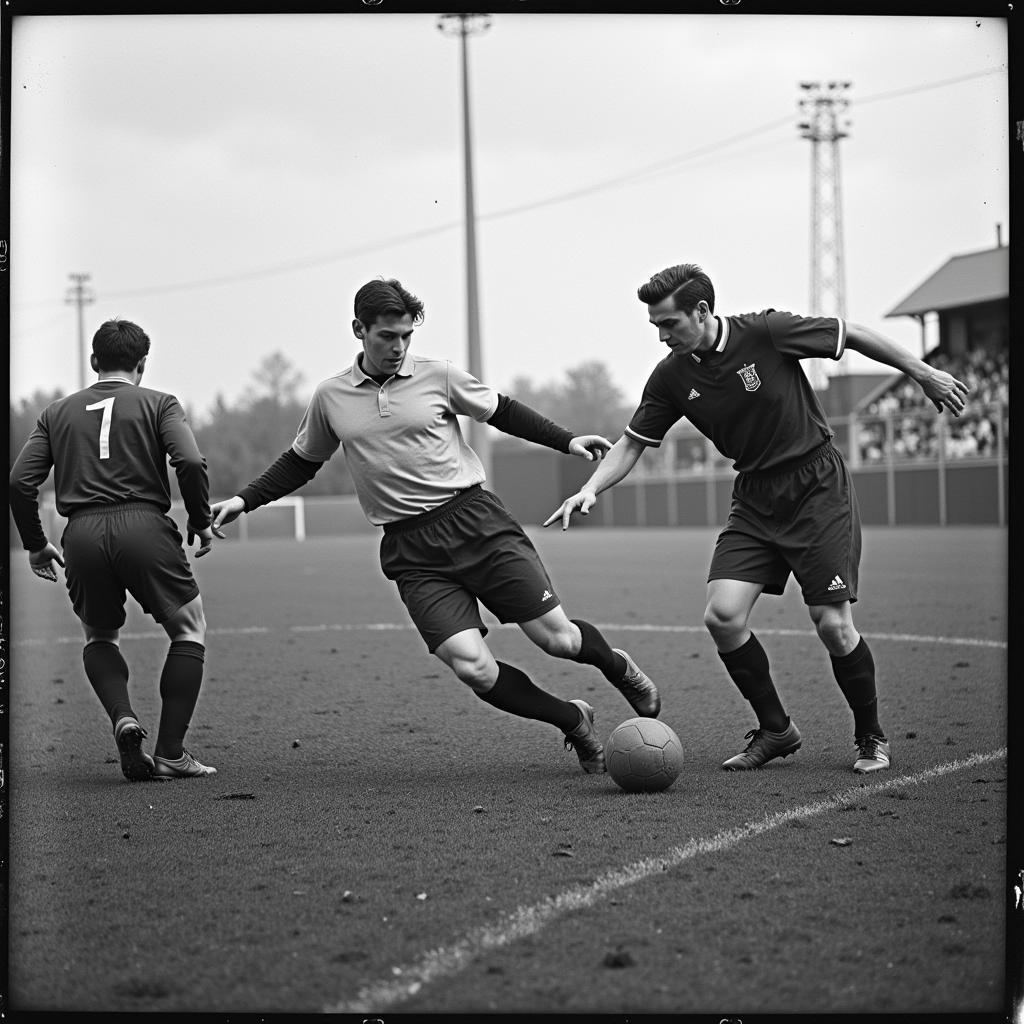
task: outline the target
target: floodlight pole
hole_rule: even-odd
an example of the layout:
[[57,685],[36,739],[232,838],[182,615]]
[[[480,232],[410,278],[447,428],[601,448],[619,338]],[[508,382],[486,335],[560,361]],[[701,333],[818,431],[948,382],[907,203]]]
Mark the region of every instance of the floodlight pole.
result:
[[[468,371],[478,379],[483,380],[483,364],[480,338],[474,196],[467,40],[467,36],[484,32],[490,26],[490,15],[473,13],[441,14],[436,25],[444,35],[458,35],[460,40],[464,169],[468,360]],[[469,426],[469,443],[481,460],[487,479],[491,477],[491,440],[486,425],[471,419]]]

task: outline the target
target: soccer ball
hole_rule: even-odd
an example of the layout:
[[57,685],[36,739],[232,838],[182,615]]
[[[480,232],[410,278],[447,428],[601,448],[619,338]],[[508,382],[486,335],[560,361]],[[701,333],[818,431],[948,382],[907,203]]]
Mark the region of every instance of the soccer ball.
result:
[[623,722],[612,731],[605,746],[607,772],[622,789],[628,792],[651,792],[665,790],[675,781],[682,769],[683,753],[681,742],[675,732],[663,722],[653,718],[637,717]]

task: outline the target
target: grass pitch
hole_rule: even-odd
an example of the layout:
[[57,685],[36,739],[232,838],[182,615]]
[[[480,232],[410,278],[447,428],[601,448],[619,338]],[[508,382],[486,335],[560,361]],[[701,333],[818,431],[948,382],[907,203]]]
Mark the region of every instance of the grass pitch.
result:
[[[553,728],[503,715],[473,697],[424,647],[377,563],[375,537],[225,543],[196,565],[210,627],[204,688],[186,744],[219,773],[209,779],[133,785],[122,780],[108,724],[81,671],[81,637],[63,589],[32,578],[22,553],[12,552],[11,628],[9,1009],[67,1011],[453,1013],[999,1013],[1005,1008],[1006,806],[1006,534],[996,529],[866,530],[858,620],[878,666],[882,720],[893,744],[893,770],[870,777],[853,776],[852,722],[793,583],[782,598],[761,598],[751,624],[768,650],[777,684],[805,739],[800,752],[755,774],[719,770],[754,724],[701,627],[705,572],[715,533],[703,530],[531,530],[568,613],[597,623],[657,681],[664,699],[662,717],[683,741],[684,772],[664,793],[626,794],[605,776],[585,776]],[[588,699],[604,736],[633,712],[596,670],[543,656],[516,628],[494,627],[492,649],[562,697]],[[136,708],[154,736],[164,635],[133,606],[122,637]]]

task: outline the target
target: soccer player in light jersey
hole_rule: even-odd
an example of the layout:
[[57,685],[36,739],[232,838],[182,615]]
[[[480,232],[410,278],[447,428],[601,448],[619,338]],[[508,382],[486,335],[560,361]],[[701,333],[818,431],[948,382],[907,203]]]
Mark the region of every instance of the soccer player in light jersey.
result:
[[415,327],[423,321],[424,304],[394,279],[368,281],[355,295],[352,327],[363,348],[351,366],[317,385],[291,448],[240,494],[212,506],[215,528],[303,486],[342,445],[365,516],[383,530],[379,559],[385,576],[393,580],[426,646],[484,701],[510,714],[551,724],[564,733],[566,749],[574,748],[585,773],[605,771],[604,749],[594,728],[594,709],[583,700],[563,700],[539,688],[522,670],[496,660],[487,646],[478,601],[504,622],[514,622],[545,653],[597,667],[641,716],[657,717],[661,706],[656,687],[626,652],[611,648],[598,629],[584,620],[569,620],[532,542],[496,496],[482,487],[485,472],[476,454],[464,441],[456,416],[464,415],[530,441],[587,459],[600,458],[611,444],[597,435],[576,436],[444,360],[413,355],[409,349]]
[[[47,406],[11,469],[9,502],[34,575],[51,582],[57,579],[54,562],[64,567],[70,600],[86,634],[83,659],[87,677],[111,721],[123,775],[130,781],[208,776],[217,771],[194,758],[182,745],[199,696],[204,669],[206,624],[201,597],[174,521],[167,514],[171,506],[167,458],[174,468],[188,516],[188,541],[200,538],[197,558],[211,551],[213,537],[206,465],[176,397],[140,386],[151,341],[142,329],[129,321],[114,319],[103,324],[93,337],[91,363],[99,378],[94,384]],[[162,627],[171,641],[158,684],[162,703],[158,734],[153,757],[141,750],[146,733],[133,710],[128,691],[129,669],[119,648],[119,631],[125,621],[126,590]],[[44,534],[38,511],[38,490],[53,468],[57,511],[68,519],[59,550]]]
[[772,680],[766,653],[747,623],[761,593],[781,595],[790,573],[796,577],[816,631],[830,656],[833,673],[853,715],[857,754],[853,771],[867,773],[890,767],[891,750],[878,716],[875,668],[871,651],[854,624],[850,607],[857,597],[861,534],[856,495],[845,461],[832,443],[833,433],[798,360],[811,357],[841,358],[847,347],[903,372],[915,380],[938,410],[960,415],[969,389],[962,382],[916,358],[875,331],[836,317],[803,317],[773,310],[733,316],[716,315],[713,283],[698,265],[686,264],[664,269],[637,290],[669,354],[655,366],[626,430],[585,485],[544,522],[546,526],[560,519],[565,530],[575,510],[587,515],[601,493],[625,478],[647,448],[659,446],[670,426],[686,416],[737,469],[730,515],[716,543],[711,563],[704,621],[727,671],[756,716],[759,726],[747,734],[748,746],[721,766],[728,771],[754,769],[799,749],[802,736],[786,712]]

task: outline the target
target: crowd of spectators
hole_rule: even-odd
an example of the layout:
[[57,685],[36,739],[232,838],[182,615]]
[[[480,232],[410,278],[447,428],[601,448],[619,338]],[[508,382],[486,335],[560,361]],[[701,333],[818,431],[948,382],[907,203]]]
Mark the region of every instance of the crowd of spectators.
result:
[[[994,457],[997,453],[999,419],[1002,418],[1004,453],[1008,442],[1008,360],[1006,351],[976,348],[961,356],[951,357],[938,351],[926,361],[965,382],[970,389],[966,411],[958,418],[944,418],[944,458]],[[939,415],[916,384],[904,377],[858,413],[858,447],[861,463],[877,463],[887,459],[888,420],[892,421],[892,451],[895,459],[935,459],[939,456],[940,434]]]

